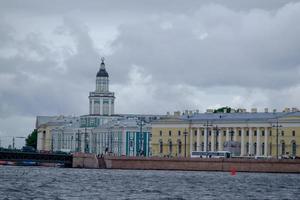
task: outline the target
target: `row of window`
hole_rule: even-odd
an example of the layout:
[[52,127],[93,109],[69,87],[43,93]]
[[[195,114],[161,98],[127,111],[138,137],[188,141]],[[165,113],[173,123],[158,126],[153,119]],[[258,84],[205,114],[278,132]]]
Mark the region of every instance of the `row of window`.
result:
[[[291,155],[296,155],[297,150],[297,146],[295,142],[292,142],[291,145],[291,152],[286,152],[286,146],[284,142],[281,142],[280,146],[281,154],[282,155],[288,154],[291,153]],[[173,149],[173,145],[172,141],[169,141],[168,143],[168,147],[169,153],[172,153]],[[178,154],[181,154],[182,152],[182,142],[180,141],[178,141]],[[161,140],[159,143],[159,151],[162,155],[163,151],[163,143]],[[263,142],[261,145],[261,154],[264,155],[265,151],[265,145]],[[250,146],[248,142],[246,144],[246,154],[250,154]],[[257,149],[257,144],[255,143],[253,143],[253,153],[255,156]],[[196,151],[197,151],[197,142],[195,142],[193,146],[193,150]],[[218,151],[219,149],[219,144],[217,141],[215,145],[215,150]],[[208,147],[208,151],[211,151],[212,149],[211,141],[210,143],[209,141]],[[204,151],[204,144],[202,141],[201,146],[201,151]],[[272,143],[270,143],[269,148],[270,148],[269,151],[272,152]]]
[[[295,137],[296,133],[296,132],[294,129],[292,132],[292,136]],[[263,130],[262,129],[261,136],[265,136],[265,131]],[[173,131],[169,130],[168,135],[171,136],[172,136],[172,132]],[[258,131],[254,130],[253,135],[256,136],[257,136],[257,132]],[[238,132],[239,137],[240,135],[241,137],[242,132],[240,129]],[[181,132],[182,131],[178,130],[178,134],[176,135],[181,136]],[[211,129],[208,133],[210,137],[211,136],[212,132]],[[197,136],[197,130],[194,131],[194,136]],[[249,130],[246,131],[246,136],[249,136]],[[269,132],[269,136],[272,136],[272,131],[270,130]],[[281,132],[281,136],[284,136],[284,131],[282,130]],[[233,131],[229,131],[230,135],[233,135],[234,133]],[[160,136],[164,135],[163,134],[162,130],[160,130]],[[223,131],[223,136],[226,136],[226,131]],[[204,130],[202,130],[201,135],[204,136]],[[217,132],[216,134],[217,136],[221,133]],[[186,133],[187,135],[187,132]]]

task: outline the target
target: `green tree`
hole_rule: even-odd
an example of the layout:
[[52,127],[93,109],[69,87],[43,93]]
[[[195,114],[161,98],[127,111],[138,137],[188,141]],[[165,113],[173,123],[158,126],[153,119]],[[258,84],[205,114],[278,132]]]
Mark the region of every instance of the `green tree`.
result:
[[230,113],[232,108],[231,108],[227,106],[226,107],[222,107],[214,110],[214,113],[224,113],[225,110],[225,113]]
[[37,129],[33,129],[35,130],[30,134],[28,136],[26,139],[26,146],[30,146],[36,149],[37,147]]

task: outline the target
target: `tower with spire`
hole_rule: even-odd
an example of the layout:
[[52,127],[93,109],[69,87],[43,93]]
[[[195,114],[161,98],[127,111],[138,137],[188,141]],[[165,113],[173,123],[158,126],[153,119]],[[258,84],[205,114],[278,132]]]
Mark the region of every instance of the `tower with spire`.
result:
[[101,62],[99,71],[97,72],[96,79],[96,89],[94,92],[90,92],[89,97],[89,111],[90,115],[98,115],[109,116],[114,115],[114,100],[115,98],[114,93],[109,91],[109,76],[106,70],[105,65],[104,58],[101,58]]

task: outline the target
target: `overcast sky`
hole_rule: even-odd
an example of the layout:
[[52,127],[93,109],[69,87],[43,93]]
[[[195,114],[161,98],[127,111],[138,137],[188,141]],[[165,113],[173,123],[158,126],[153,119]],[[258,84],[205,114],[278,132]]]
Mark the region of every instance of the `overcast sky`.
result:
[[231,0],[224,1],[220,0],[210,1],[174,0],[98,1],[62,1],[58,0],[44,1],[17,1],[0,1],[0,138],[3,146],[11,142],[11,136],[27,136],[34,128],[36,115],[82,115],[88,113],[88,92],[95,90],[95,80],[101,57],[105,57],[107,70],[110,76],[110,90],[116,94],[116,113],[164,114],[169,111],[190,109],[204,111],[208,108],[216,108],[222,106],[249,108],[256,107],[260,110],[266,107],[281,110],[285,107],[300,107],[300,21],[300,2],[290,0],[253,0],[249,1]]

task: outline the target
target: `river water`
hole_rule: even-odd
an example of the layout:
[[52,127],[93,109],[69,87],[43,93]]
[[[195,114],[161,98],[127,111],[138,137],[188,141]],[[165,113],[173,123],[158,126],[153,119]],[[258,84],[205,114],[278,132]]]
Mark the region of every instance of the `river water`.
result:
[[230,173],[218,172],[198,172],[168,171],[104,170],[55,168],[37,167],[0,166],[0,199],[86,199],[90,200],[95,199],[300,199],[300,175],[296,174],[238,173],[233,177]]

